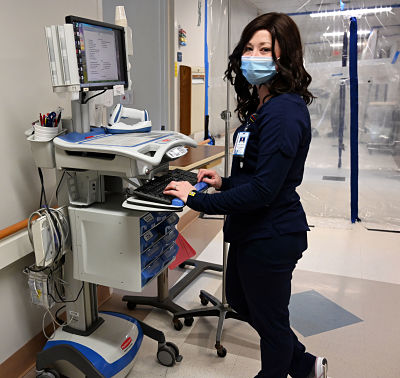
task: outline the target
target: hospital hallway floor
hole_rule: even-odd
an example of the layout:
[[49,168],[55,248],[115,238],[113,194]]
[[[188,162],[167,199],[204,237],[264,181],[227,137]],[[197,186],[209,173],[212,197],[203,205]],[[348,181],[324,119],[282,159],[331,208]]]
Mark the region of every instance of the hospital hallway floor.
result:
[[[311,353],[326,356],[329,363],[329,378],[394,378],[400,376],[399,344],[400,324],[398,317],[400,310],[400,277],[398,270],[400,263],[400,233],[369,231],[360,223],[352,224],[347,220],[338,220],[331,222],[309,217],[310,228],[309,237],[309,247],[299,262],[294,274],[290,307],[292,328]],[[168,340],[177,344],[183,357],[181,362],[172,367],[164,367],[156,361],[157,345],[152,339],[144,338],[133,368],[128,377],[152,378],[157,377],[216,377],[255,377],[260,367],[259,336],[249,325],[232,319],[225,320],[222,338],[222,343],[228,352],[225,358],[218,357],[214,348],[218,317],[196,318],[192,327],[184,326],[180,332],[173,328],[171,314],[159,309],[130,311],[119,301],[124,292],[114,291],[113,299],[102,308],[121,311],[144,318],[147,323],[162,330]],[[222,263],[222,221],[217,219],[198,219],[181,232],[196,251],[198,260]],[[181,306],[188,309],[201,307],[198,292],[203,289],[221,298],[221,273],[204,273],[181,293],[175,300]],[[178,268],[169,273],[171,284],[183,274],[182,269]],[[156,295],[156,283],[154,281],[143,294]]]
[[[311,353],[327,357],[329,364],[329,378],[400,378],[399,340],[400,324],[397,317],[400,312],[400,276],[398,269],[400,265],[400,233],[367,230],[362,223],[352,224],[347,220],[332,221],[309,217],[310,229],[308,235],[309,247],[298,264],[293,277],[290,307],[292,328]],[[172,324],[172,316],[166,311],[139,306],[134,310],[129,310],[121,300],[123,294],[132,294],[115,289],[112,296],[100,309],[124,312],[140,319],[164,332],[167,340],[173,342],[179,347],[183,360],[172,367],[166,367],[159,364],[156,359],[157,343],[145,336],[128,377],[148,378],[165,377],[199,378],[210,377],[250,378],[256,375],[260,367],[259,337],[248,324],[231,319],[225,320],[222,341],[227,353],[225,358],[218,357],[214,348],[217,317],[195,318],[192,327],[184,326],[181,331],[175,330]],[[197,259],[222,264],[222,220],[198,218],[181,232],[197,252]],[[221,298],[222,273],[206,272],[185,289],[174,301],[186,309],[202,307],[199,298],[199,291],[203,289]],[[169,272],[170,287],[185,274],[185,270],[178,268]],[[157,285],[153,280],[141,294],[146,295],[156,295]]]

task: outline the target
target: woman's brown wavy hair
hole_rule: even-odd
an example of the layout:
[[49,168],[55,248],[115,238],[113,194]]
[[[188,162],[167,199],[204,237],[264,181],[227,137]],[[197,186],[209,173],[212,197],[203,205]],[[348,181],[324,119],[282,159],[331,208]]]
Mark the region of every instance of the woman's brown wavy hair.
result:
[[[237,95],[237,110],[239,119],[244,122],[247,117],[256,111],[259,104],[258,94],[256,88],[247,82],[241,71],[241,58],[247,44],[256,32],[260,30],[266,30],[270,32],[272,40],[272,57],[275,63],[278,67],[278,72],[270,81],[261,85],[266,85],[271,95],[274,96],[285,93],[297,93],[303,98],[306,104],[310,104],[315,98],[307,89],[312,79],[303,66],[303,54],[300,34],[297,25],[287,14],[271,12],[259,16],[250,22],[243,30],[240,40],[229,58],[228,68],[225,72],[225,76],[231,83],[234,87]],[[278,61],[275,52],[275,41],[277,41],[281,51],[280,58]]]

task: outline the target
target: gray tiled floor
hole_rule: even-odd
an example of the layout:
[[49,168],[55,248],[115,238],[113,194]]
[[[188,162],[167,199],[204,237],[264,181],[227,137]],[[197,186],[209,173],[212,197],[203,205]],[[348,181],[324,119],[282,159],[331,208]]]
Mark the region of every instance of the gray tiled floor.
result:
[[342,327],[357,323],[363,320],[343,308],[314,290],[297,293],[292,295],[289,308],[290,312],[290,322],[293,328],[303,336],[306,337],[333,330]]
[[[294,290],[303,290],[294,294],[293,297],[302,298],[307,302],[310,298],[305,298],[304,293],[316,293],[312,288],[318,291],[318,301],[328,302],[328,309],[332,306],[333,311],[339,311],[334,324],[330,323],[330,329],[322,333],[313,331],[311,335],[304,336],[293,327],[301,342],[305,344],[311,353],[327,355],[330,362],[330,376],[341,378],[356,378],[399,377],[400,363],[396,357],[399,351],[398,340],[400,329],[396,317],[400,310],[400,304],[392,299],[400,296],[400,286],[368,280],[350,278],[341,276],[296,270],[294,277]],[[223,338],[223,343],[230,353],[250,359],[259,360],[258,335],[248,325],[229,319],[225,324]],[[185,343],[201,346],[208,350],[212,350],[215,339],[216,319],[201,319],[195,325],[189,335],[185,338]],[[324,318],[320,319],[315,318],[317,323],[324,324]],[[311,324],[306,327],[307,332],[316,326]],[[300,308],[301,313],[295,315],[300,318],[304,309]],[[295,305],[293,309],[294,314],[299,310]],[[350,311],[356,315],[349,316]],[[348,308],[348,312],[342,308]]]
[[[300,261],[294,273],[292,285],[293,316],[292,320],[295,332],[311,353],[327,356],[329,363],[329,377],[334,378],[396,378],[400,376],[399,346],[400,324],[397,317],[400,311],[400,279],[398,275],[400,234],[368,232],[360,225],[329,224],[316,220],[315,226],[309,234],[309,250]],[[170,368],[160,366],[156,360],[157,344],[152,340],[144,339],[129,377],[151,378],[160,377],[202,378],[206,376],[214,378],[246,378],[255,376],[260,368],[259,353],[259,339],[257,333],[247,324],[230,319],[225,322],[222,342],[229,352],[225,358],[217,357],[214,347],[217,318],[196,319],[192,327],[184,327],[179,333],[172,327],[170,314],[160,310],[140,309],[130,312],[120,300],[121,292],[116,291],[112,300],[105,304],[106,309],[126,312],[139,318],[144,318],[147,323],[162,330],[168,340],[178,344],[184,361]],[[214,220],[198,220],[184,231],[184,237],[201,253],[200,259],[220,263],[222,259],[222,235],[218,232],[222,223]],[[200,307],[198,295],[200,289],[204,289],[220,297],[221,289],[221,274],[205,273],[176,298],[177,303],[186,308]],[[332,317],[328,328],[323,313],[319,314],[304,333],[296,323],[296,317],[309,319],[310,315],[305,313],[312,307],[303,304],[307,292],[324,301],[327,307],[341,311],[342,315]],[[178,269],[170,275],[172,281],[176,280],[183,271]],[[155,294],[155,287],[146,288],[146,294]],[[343,322],[344,314],[351,315],[351,321]],[[323,332],[316,326],[317,322],[326,327]],[[299,307],[295,305],[297,300],[303,305]]]

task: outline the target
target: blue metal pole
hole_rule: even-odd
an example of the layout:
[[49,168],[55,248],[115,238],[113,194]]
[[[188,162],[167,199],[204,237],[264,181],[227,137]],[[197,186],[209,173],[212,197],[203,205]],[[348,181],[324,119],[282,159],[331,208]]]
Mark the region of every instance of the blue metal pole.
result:
[[359,172],[358,149],[358,83],[357,60],[357,19],[353,16],[350,20],[350,43],[349,62],[350,84],[350,153],[351,169],[350,176],[351,198],[351,222],[354,223],[360,220],[358,216],[358,176]]
[[204,129],[204,140],[209,139],[209,122],[208,101],[208,90],[209,72],[208,49],[208,42],[207,38],[208,34],[207,32],[208,26],[208,12],[207,5],[208,1],[205,0],[204,11],[205,16],[204,29],[204,56],[205,78],[205,107],[204,112],[205,110]]

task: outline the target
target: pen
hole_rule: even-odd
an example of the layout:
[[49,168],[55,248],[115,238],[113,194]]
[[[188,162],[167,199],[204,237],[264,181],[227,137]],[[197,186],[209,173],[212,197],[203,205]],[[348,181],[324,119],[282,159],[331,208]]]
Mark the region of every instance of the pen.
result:
[[43,118],[41,112],[40,115],[40,125],[43,126]]

